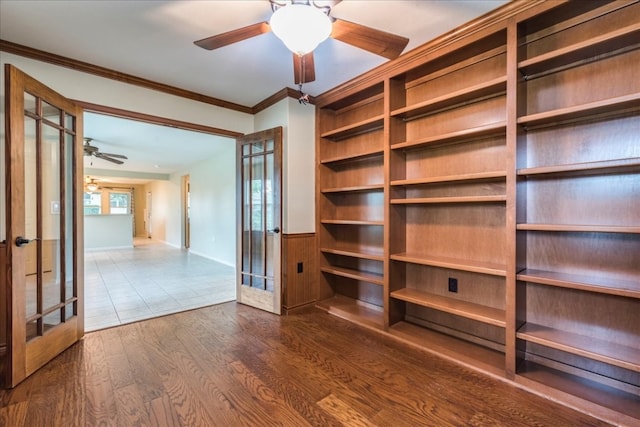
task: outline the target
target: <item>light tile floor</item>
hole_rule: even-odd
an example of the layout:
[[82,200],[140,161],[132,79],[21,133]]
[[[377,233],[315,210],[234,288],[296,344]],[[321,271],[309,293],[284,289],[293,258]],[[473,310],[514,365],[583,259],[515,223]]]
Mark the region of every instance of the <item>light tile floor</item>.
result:
[[168,314],[235,300],[236,296],[235,281],[235,272],[232,267],[147,239],[135,239],[134,248],[115,250],[95,251],[85,252],[85,331],[92,331]]

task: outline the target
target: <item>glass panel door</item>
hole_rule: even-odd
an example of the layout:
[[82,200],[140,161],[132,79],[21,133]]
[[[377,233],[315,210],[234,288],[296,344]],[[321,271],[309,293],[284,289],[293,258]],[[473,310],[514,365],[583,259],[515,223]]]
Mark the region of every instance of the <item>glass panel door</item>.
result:
[[72,103],[8,64],[5,68],[9,101],[7,128],[11,162],[7,168],[7,215],[9,219],[7,254],[11,264],[11,273],[8,285],[10,297],[8,351],[10,356],[5,375],[6,385],[14,386],[83,336],[82,289],[81,272],[82,254],[81,229],[78,225],[81,219],[78,189],[81,189],[81,109]]
[[239,302],[280,314],[280,282],[281,170],[281,128],[277,128],[238,138],[238,169],[239,231],[238,282],[237,297]]

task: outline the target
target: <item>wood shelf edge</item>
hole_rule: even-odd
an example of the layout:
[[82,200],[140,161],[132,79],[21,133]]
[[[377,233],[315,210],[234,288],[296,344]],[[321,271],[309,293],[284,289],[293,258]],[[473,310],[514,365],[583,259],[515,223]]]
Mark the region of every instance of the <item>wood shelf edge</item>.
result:
[[384,113],[370,118],[322,133],[321,138],[332,140],[339,140],[360,134],[382,129],[384,118]]
[[600,161],[577,163],[562,165],[543,166],[537,167],[517,169],[517,175],[522,176],[549,175],[558,174],[578,174],[582,173],[594,174],[612,172],[624,172],[628,167],[629,171],[640,168],[640,157],[609,160],[604,161]]
[[322,224],[337,225],[343,225],[366,226],[384,226],[384,221],[378,221],[356,220],[350,220],[328,219],[322,219],[321,222]]
[[488,81],[444,95],[392,111],[390,116],[411,120],[412,118],[426,114],[430,111],[434,111],[461,103],[466,102],[472,102],[477,99],[495,92],[504,91],[506,88],[506,76],[502,76]]
[[392,150],[403,149],[414,149],[429,145],[442,144],[458,142],[463,142],[467,140],[501,134],[506,130],[506,122],[502,121],[485,125],[434,136],[423,138],[416,140],[402,142],[390,145]]
[[320,160],[320,164],[328,165],[336,163],[342,163],[360,161],[366,160],[375,157],[383,155],[383,150],[382,149],[378,150],[373,150],[365,152],[354,154],[353,155],[337,156]]
[[413,347],[466,367],[489,375],[504,381],[505,371],[505,365],[504,354],[458,338],[435,331],[405,321],[401,321],[389,327],[388,332],[389,336]]
[[635,298],[640,298],[640,282],[629,279],[608,278],[594,278],[591,276],[584,276],[573,274],[532,269],[527,269],[520,271],[517,275],[517,280],[532,283],[580,290],[621,296]]
[[316,302],[316,307],[328,313],[349,321],[355,324],[378,331],[383,330],[383,312],[382,308],[348,297],[338,294],[330,298]]
[[436,267],[465,271],[504,277],[506,276],[506,266],[482,262],[466,263],[462,260],[442,257],[426,257],[403,253],[391,254],[391,259],[397,261]]
[[390,200],[390,204],[438,204],[461,203],[487,203],[506,202],[506,195],[494,195],[490,196],[467,196],[445,197],[417,198],[395,199]]
[[625,95],[587,103],[522,116],[517,119],[517,123],[521,125],[528,125],[532,126],[575,119],[584,118],[602,113],[631,108],[636,108],[640,106],[640,93],[632,93],[634,94]]
[[[563,331],[536,324],[526,323],[516,332],[517,338],[591,359],[606,363],[636,372],[640,372],[640,350],[629,347],[619,344],[577,334]],[[597,347],[599,351],[590,350]]]
[[634,408],[640,408],[640,397],[600,383],[530,361],[525,361],[520,367],[515,376],[514,383],[545,398],[560,402],[567,406],[607,422],[617,425],[635,425],[640,417],[640,411]]
[[329,266],[324,266],[320,268],[320,271],[326,273],[343,277],[361,281],[369,283],[376,285],[383,285],[384,280],[382,274],[378,275],[370,272],[364,272],[357,270],[339,267]]
[[519,62],[517,68],[527,73],[536,73],[544,70],[546,64],[552,67],[556,67],[576,62],[580,60],[581,52],[586,51],[591,51],[590,56],[594,56],[599,53],[615,50],[611,45],[627,39],[631,42],[640,32],[640,24],[634,24],[621,28],[617,29],[608,33],[599,35],[565,47],[536,56]]
[[409,288],[405,288],[391,292],[390,296],[396,299],[445,312],[502,328],[506,327],[506,315],[505,311],[465,301],[433,294]]
[[526,223],[521,223],[516,225],[516,230],[531,231],[565,232],[590,232],[613,233],[640,234],[640,227],[636,226],[624,226],[602,225],[587,225],[565,224]]
[[319,250],[324,253],[339,255],[351,257],[371,260],[376,261],[384,261],[384,256],[380,254],[376,254],[360,252],[350,251],[345,250],[328,248],[324,247]]
[[436,183],[440,183],[464,181],[474,181],[506,179],[506,171],[491,171],[489,172],[481,172],[451,175],[412,179],[394,180],[390,182],[390,186],[401,186],[422,185]]

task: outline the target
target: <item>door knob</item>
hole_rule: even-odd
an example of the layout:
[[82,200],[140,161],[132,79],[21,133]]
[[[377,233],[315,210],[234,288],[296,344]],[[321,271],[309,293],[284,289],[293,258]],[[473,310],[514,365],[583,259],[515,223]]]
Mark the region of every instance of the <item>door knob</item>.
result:
[[272,232],[276,234],[278,234],[280,232],[280,228],[276,226],[275,228],[271,230],[267,230],[267,231]]
[[22,237],[23,236],[18,236],[15,240],[15,242],[16,246],[21,247],[33,241],[39,240],[38,238],[30,239],[32,240]]

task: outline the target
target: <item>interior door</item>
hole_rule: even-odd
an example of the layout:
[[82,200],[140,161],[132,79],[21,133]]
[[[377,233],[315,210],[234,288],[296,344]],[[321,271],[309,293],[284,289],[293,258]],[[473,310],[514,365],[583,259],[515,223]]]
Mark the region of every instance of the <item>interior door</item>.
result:
[[238,211],[237,301],[261,309],[277,314],[281,312],[281,174],[282,154],[282,128],[280,127],[237,138],[237,157],[238,185],[237,189]]
[[6,165],[7,253],[9,264],[7,306],[8,330],[5,384],[12,388],[82,337],[84,332],[83,301],[83,263],[82,196],[82,108],[7,63],[5,67],[6,101]]

